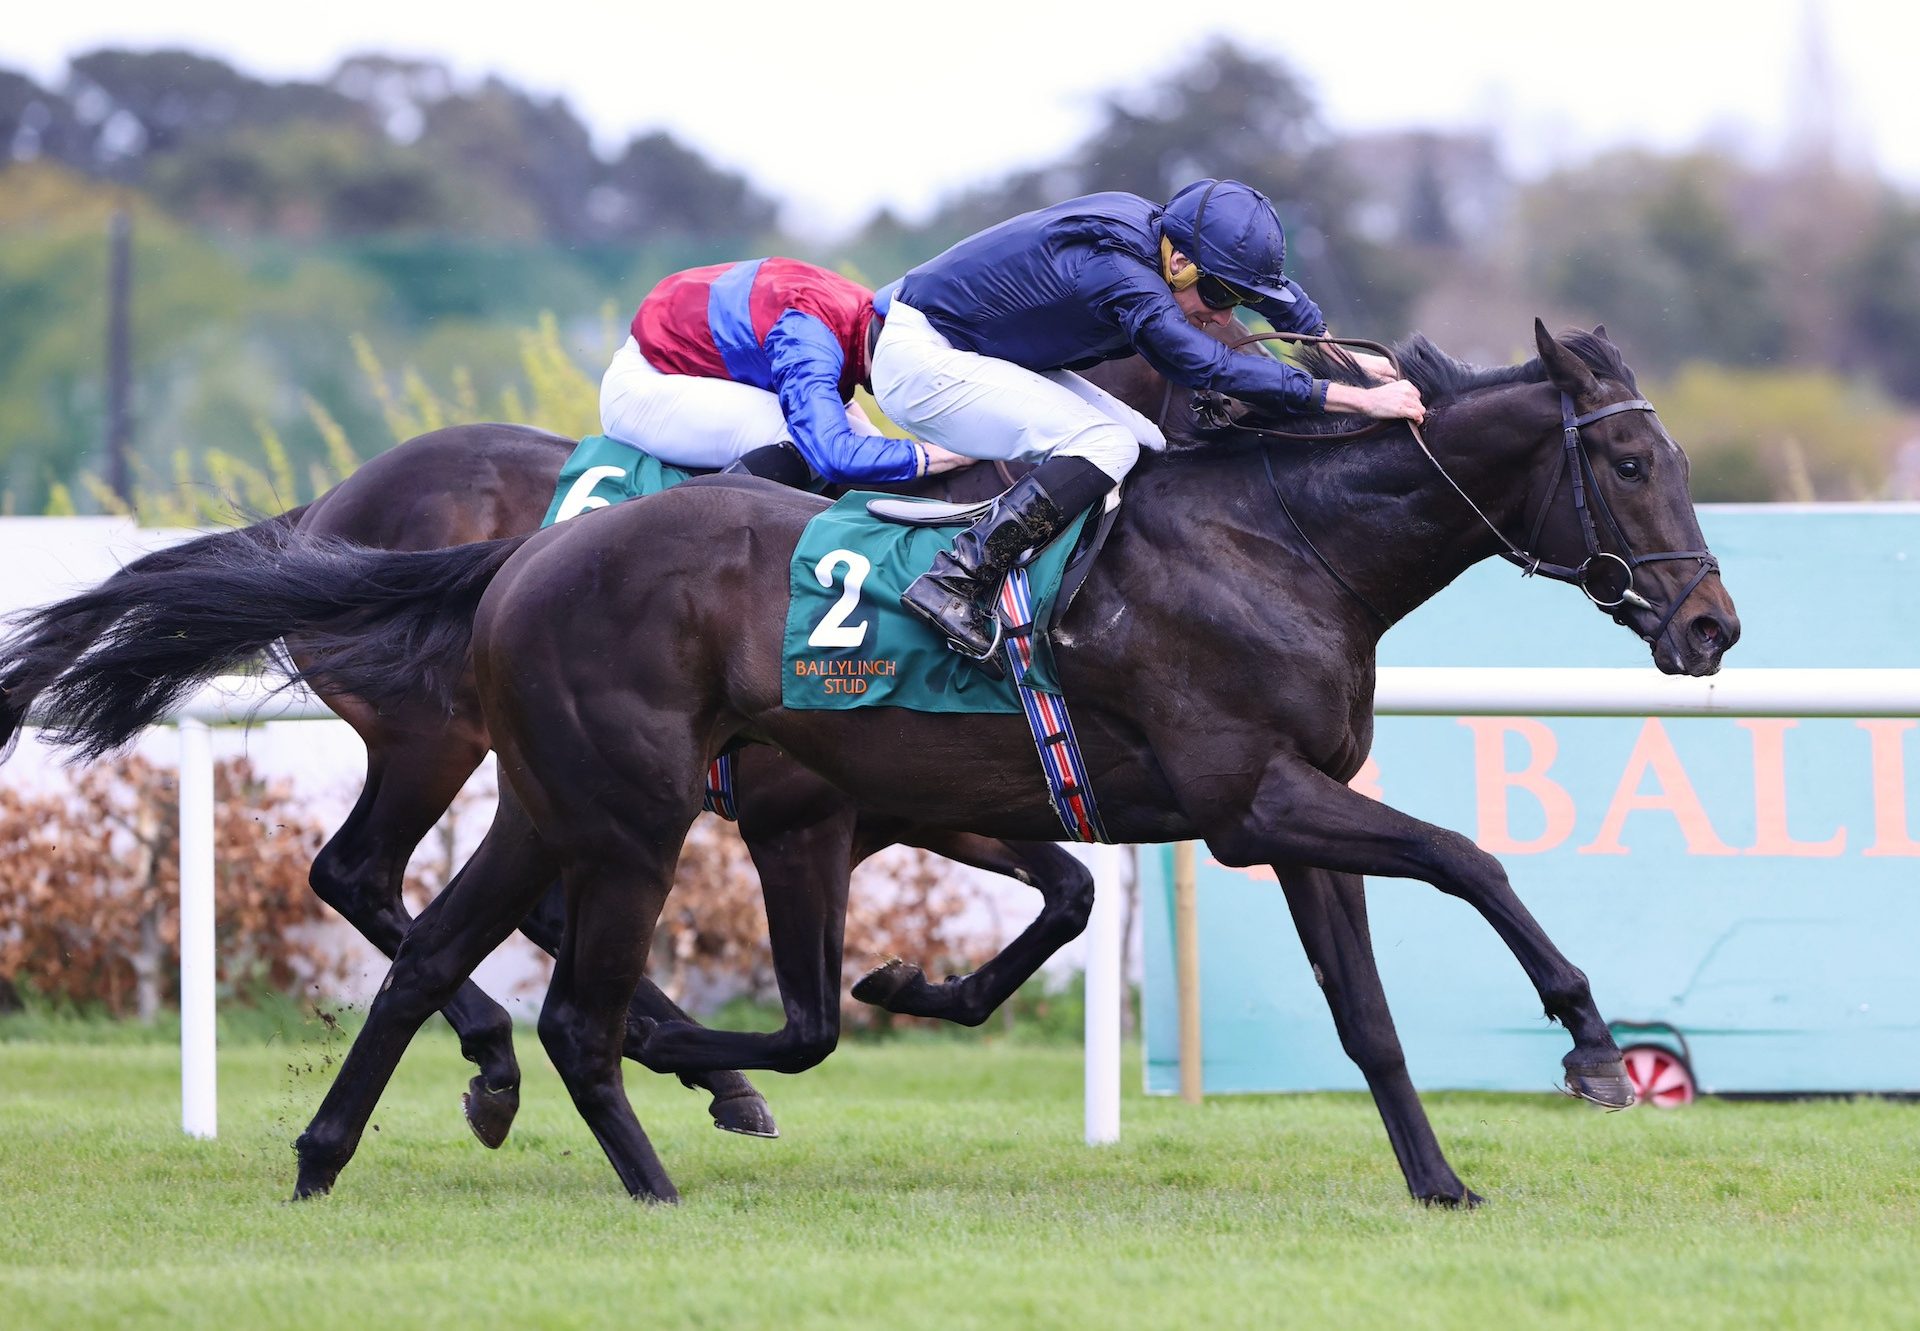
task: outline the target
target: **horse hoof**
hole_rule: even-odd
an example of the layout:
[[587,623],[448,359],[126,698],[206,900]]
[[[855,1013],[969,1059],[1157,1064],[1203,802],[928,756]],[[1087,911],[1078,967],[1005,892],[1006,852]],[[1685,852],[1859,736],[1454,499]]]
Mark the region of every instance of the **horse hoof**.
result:
[[1622,1061],[1616,1060],[1589,1068],[1567,1068],[1565,1088],[1568,1093],[1609,1111],[1621,1110],[1632,1107],[1636,1101],[1635,1093]]
[[708,1107],[716,1128],[746,1136],[770,1139],[779,1138],[779,1132],[769,1107],[759,1092],[750,1089],[713,1099]]
[[1438,1193],[1425,1195],[1418,1198],[1421,1203],[1430,1207],[1437,1207],[1447,1209],[1476,1209],[1485,1202],[1485,1198],[1469,1189],[1463,1188],[1459,1195],[1448,1193]]
[[498,1149],[506,1140],[518,1108],[519,1094],[517,1085],[497,1090],[488,1087],[482,1076],[474,1076],[462,1098],[463,1112],[468,1125],[477,1139],[488,1149]]
[[924,983],[924,975],[920,967],[902,959],[896,958],[864,975],[852,988],[851,993],[856,1000],[893,1011],[893,1003],[904,990],[917,983]]
[[291,1201],[298,1202],[329,1195],[335,1176],[330,1175],[310,1174],[304,1168],[297,1177],[296,1186]]

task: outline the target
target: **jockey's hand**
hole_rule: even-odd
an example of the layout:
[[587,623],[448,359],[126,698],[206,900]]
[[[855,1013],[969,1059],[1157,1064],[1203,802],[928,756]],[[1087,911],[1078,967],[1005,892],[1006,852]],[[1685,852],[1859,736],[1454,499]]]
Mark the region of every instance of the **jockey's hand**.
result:
[[942,474],[970,465],[976,459],[953,452],[929,442],[921,441],[920,446],[926,455],[926,467],[922,474],[928,476]]
[[1353,359],[1371,378],[1377,384],[1391,383],[1398,379],[1398,374],[1392,362],[1384,357],[1373,354],[1348,350]]
[[1361,414],[1376,419],[1405,419],[1418,423],[1424,420],[1426,411],[1418,390],[1410,381],[1395,380],[1369,388],[1363,388],[1337,383],[1329,385],[1325,403],[1326,410]]

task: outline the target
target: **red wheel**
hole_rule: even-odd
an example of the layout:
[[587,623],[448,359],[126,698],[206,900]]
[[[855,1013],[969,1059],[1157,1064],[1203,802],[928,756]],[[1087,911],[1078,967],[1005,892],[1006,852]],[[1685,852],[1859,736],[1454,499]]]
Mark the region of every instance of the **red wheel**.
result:
[[1661,1109],[1676,1108],[1689,1104],[1696,1098],[1697,1090],[1691,1069],[1681,1057],[1665,1046],[1646,1044],[1630,1046],[1622,1052],[1625,1066],[1638,1101]]

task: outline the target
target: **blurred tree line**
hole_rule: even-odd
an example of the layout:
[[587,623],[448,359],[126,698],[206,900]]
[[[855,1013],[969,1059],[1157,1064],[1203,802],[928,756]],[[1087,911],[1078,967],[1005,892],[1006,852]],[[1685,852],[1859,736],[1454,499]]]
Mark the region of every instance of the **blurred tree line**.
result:
[[1304,83],[1282,63],[1216,40],[1146,86],[1113,92],[1085,140],[1060,158],[966,190],[917,223],[881,211],[854,234],[827,246],[782,234],[777,200],[665,133],[642,134],[603,154],[568,104],[491,79],[465,87],[437,62],[356,55],[319,82],[268,82],[194,52],[99,50],[75,58],[58,88],[0,68],[0,490],[15,511],[39,511],[60,488],[96,504],[80,477],[102,461],[107,218],[122,207],[134,216],[136,473],[147,486],[173,483],[187,458],[220,449],[296,479],[391,443],[395,415],[365,371],[371,351],[452,402],[525,401],[526,330],[551,313],[550,334],[593,380],[644,290],[673,268],[770,252],[794,253],[882,283],[976,228],[1079,192],[1120,188],[1159,198],[1200,174],[1236,175],[1270,192],[1289,227],[1289,265],[1343,331],[1388,338],[1419,328],[1467,359],[1505,362],[1528,354],[1530,322],[1607,324],[1695,456],[1700,498],[1869,497],[1920,485],[1913,406],[1920,401],[1920,202],[1813,149],[1765,169],[1713,154],[1615,153],[1535,182],[1514,180],[1486,135],[1425,132],[1353,135],[1327,125]]

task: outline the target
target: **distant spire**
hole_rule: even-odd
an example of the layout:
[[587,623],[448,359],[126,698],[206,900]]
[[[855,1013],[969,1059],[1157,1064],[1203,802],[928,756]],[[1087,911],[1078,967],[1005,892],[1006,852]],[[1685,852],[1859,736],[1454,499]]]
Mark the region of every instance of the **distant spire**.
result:
[[1803,0],[1797,71],[1790,83],[1789,122],[1786,128],[1787,159],[1792,165],[1828,174],[1865,164],[1862,142],[1852,126],[1847,97],[1833,53],[1823,0]]

